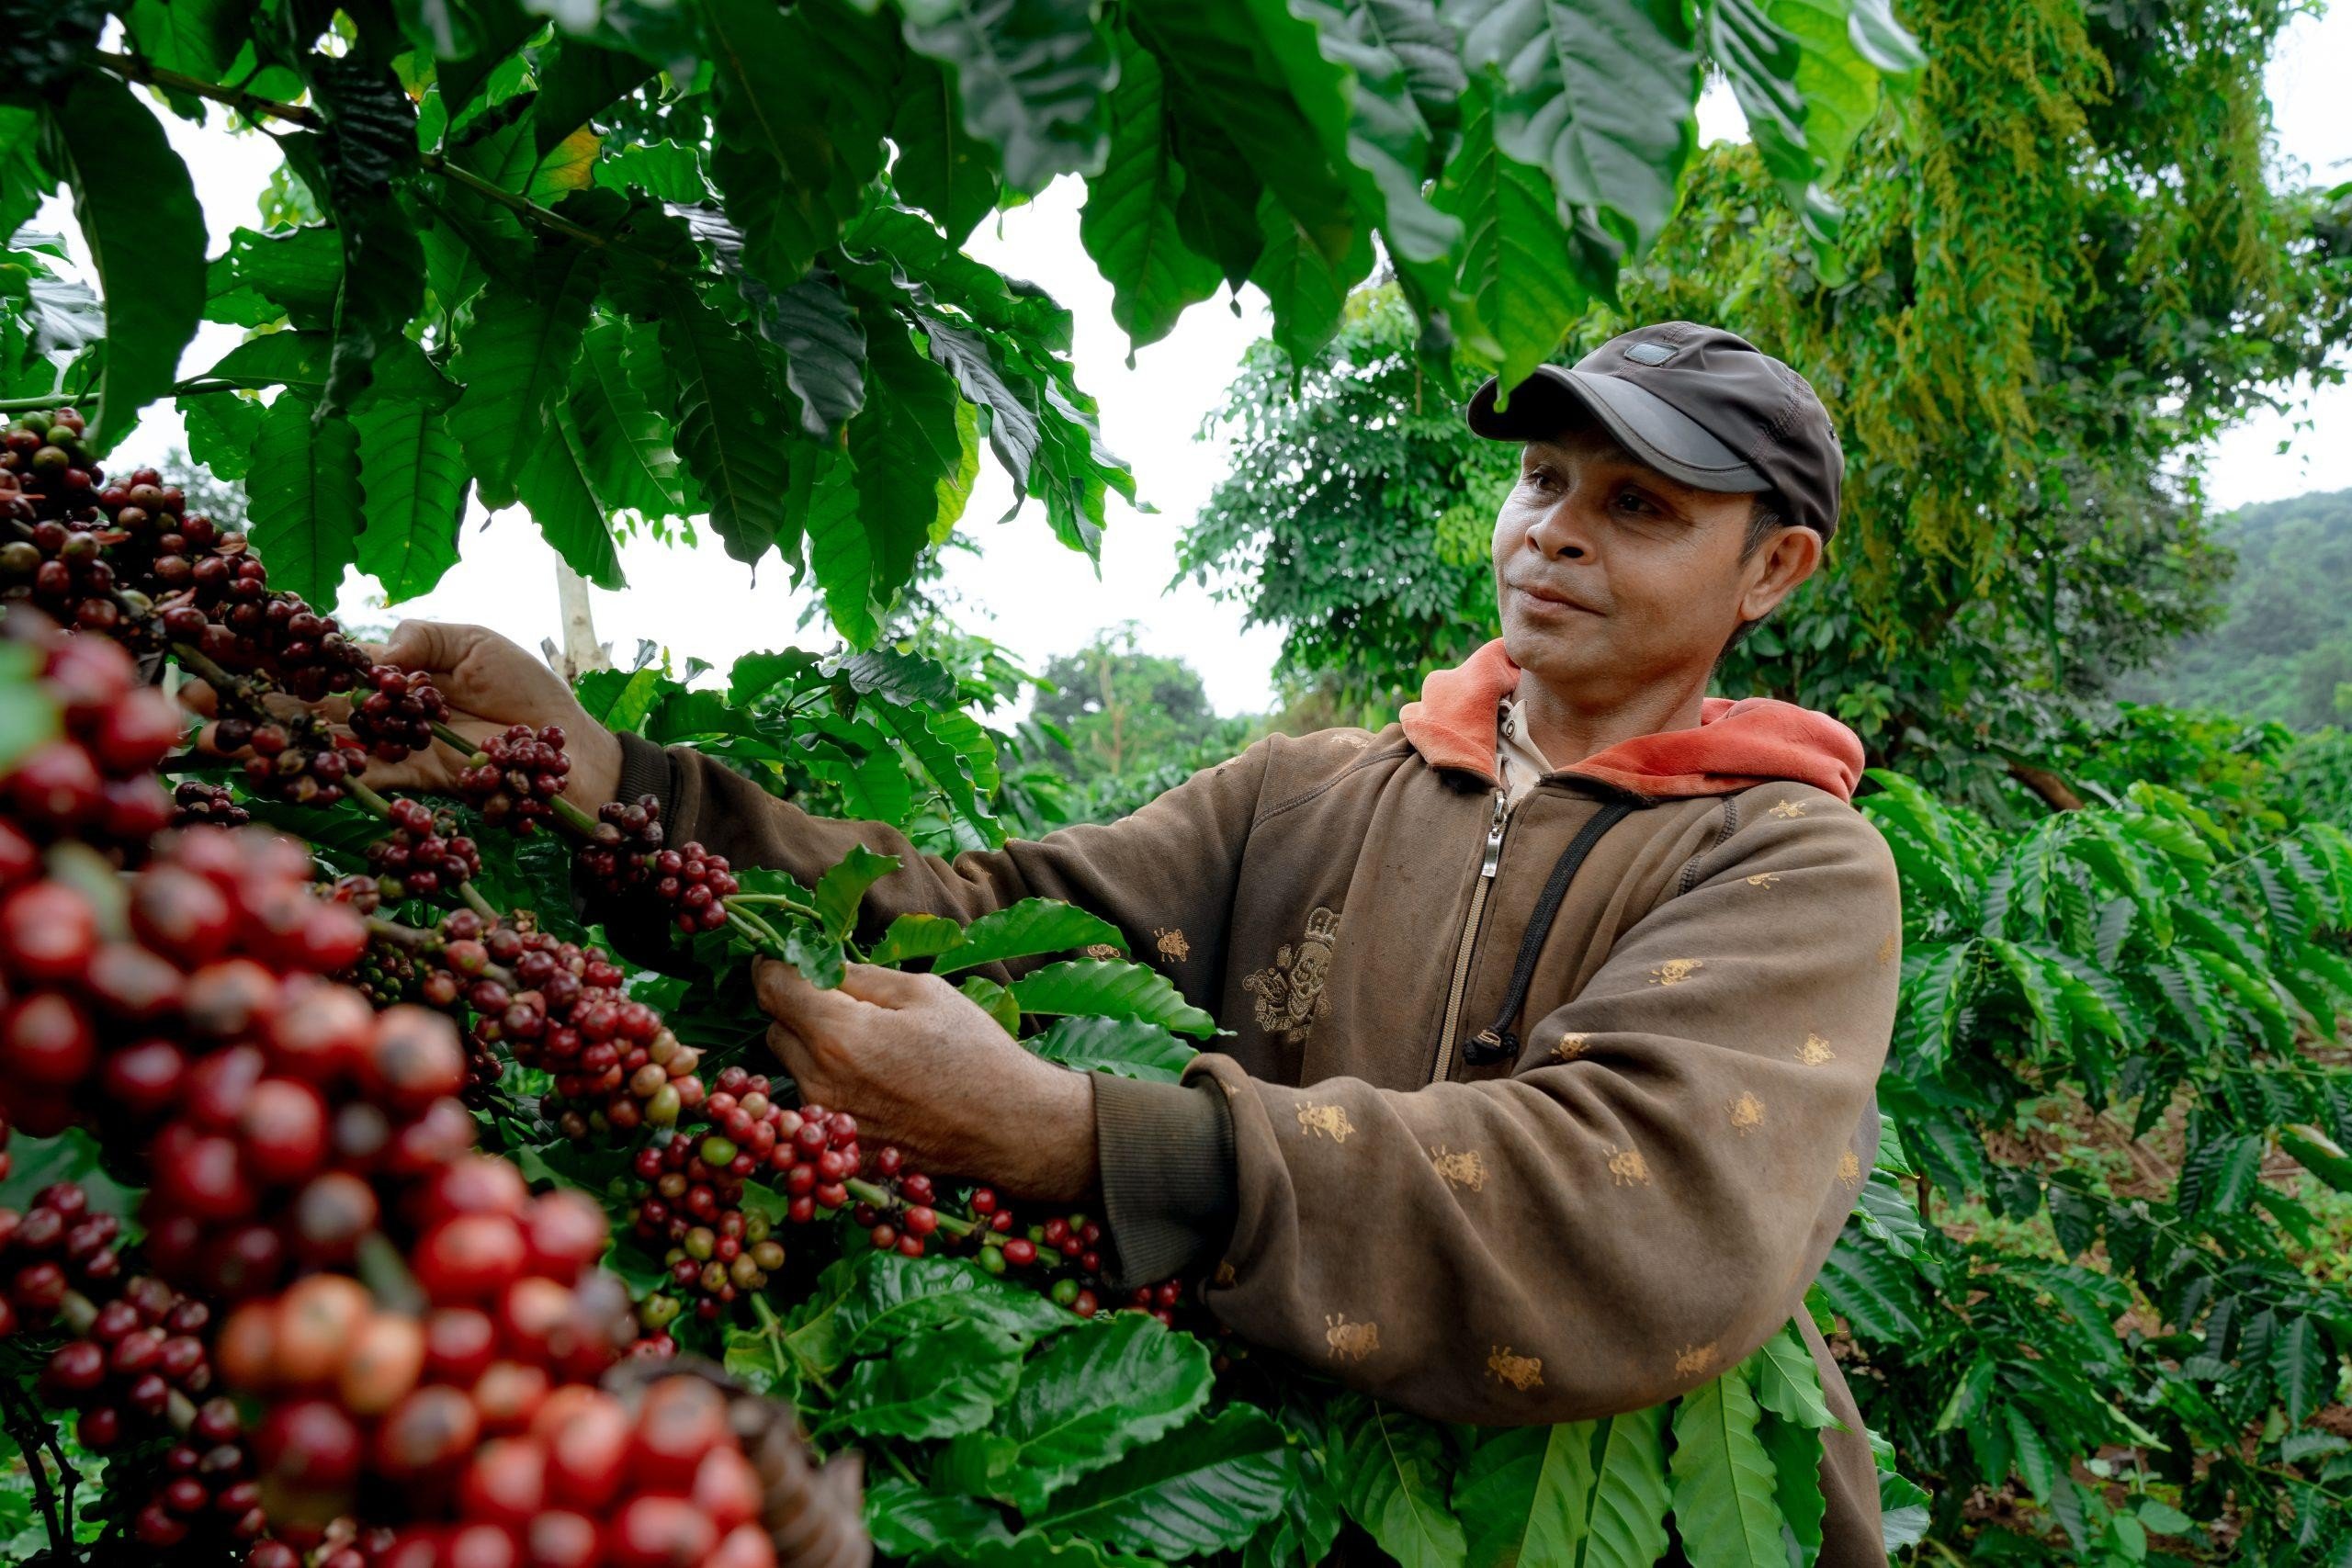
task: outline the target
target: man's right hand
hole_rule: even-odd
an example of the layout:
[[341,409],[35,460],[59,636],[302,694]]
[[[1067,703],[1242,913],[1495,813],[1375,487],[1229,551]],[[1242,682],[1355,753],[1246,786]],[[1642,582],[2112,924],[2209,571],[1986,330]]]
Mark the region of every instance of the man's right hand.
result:
[[[386,645],[370,649],[377,661],[429,674],[450,706],[449,728],[478,742],[519,723],[535,730],[552,724],[564,729],[571,765],[565,795],[591,814],[616,796],[622,756],[617,738],[586,713],[561,678],[533,654],[495,632],[478,626],[412,620],[400,624]],[[379,790],[448,792],[465,759],[437,744],[397,763],[370,759],[364,777]],[[348,712],[348,703],[339,698],[319,705],[324,716],[339,722]],[[207,712],[209,694],[199,689],[189,693],[191,707]]]

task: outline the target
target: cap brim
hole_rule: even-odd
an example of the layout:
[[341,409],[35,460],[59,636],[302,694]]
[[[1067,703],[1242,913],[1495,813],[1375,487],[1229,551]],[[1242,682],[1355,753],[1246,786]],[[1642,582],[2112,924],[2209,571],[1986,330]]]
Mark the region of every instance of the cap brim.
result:
[[1509,409],[1498,410],[1499,382],[1490,378],[1473,398],[1465,414],[1472,432],[1487,438],[1523,441],[1553,438],[1589,415],[1643,462],[1698,490],[1750,494],[1771,489],[1770,482],[1710,432],[1661,399],[1626,378],[1584,373],[1569,367],[1543,365],[1513,391]]

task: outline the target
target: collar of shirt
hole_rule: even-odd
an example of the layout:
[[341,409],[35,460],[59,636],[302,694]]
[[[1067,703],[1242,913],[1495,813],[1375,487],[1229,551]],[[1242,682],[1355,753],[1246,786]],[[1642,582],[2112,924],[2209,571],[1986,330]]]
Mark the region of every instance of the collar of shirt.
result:
[[1507,694],[1498,702],[1497,752],[1497,773],[1506,791],[1509,803],[1514,806],[1544,775],[1554,770],[1553,765],[1528,738],[1523,704],[1514,692]]

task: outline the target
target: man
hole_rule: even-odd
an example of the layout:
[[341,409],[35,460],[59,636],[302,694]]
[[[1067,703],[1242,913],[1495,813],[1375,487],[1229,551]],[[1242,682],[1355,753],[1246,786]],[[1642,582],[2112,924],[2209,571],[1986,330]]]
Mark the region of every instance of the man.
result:
[[1836,720],[1781,703],[1703,698],[1722,650],[1813,573],[1837,522],[1842,457],[1824,410],[1801,377],[1730,333],[1676,321],[1637,330],[1500,396],[1490,382],[1467,414],[1479,435],[1523,443],[1522,472],[1493,534],[1503,637],[1428,683],[1389,728],[1272,737],[1125,818],[944,863],[882,826],[816,820],[716,763],[598,730],[530,658],[486,633],[404,626],[392,652],[441,672],[447,696],[495,724],[561,722],[573,732],[580,799],[660,795],[673,837],[810,880],[857,843],[901,858],[866,901],[871,922],[918,908],[967,919],[1036,894],[1100,913],[1229,1032],[1174,1085],[1085,1076],[1035,1060],[942,978],[859,968],[830,993],[770,963],[758,975],[776,1050],[804,1091],[926,1163],[1043,1200],[1101,1202],[1125,1283],[1199,1274],[1207,1307],[1241,1337],[1426,1416],[1487,1424],[1549,1424],[1650,1406],[1719,1374],[1796,1314],[1845,1430],[1827,1435],[1825,1565],[1883,1564],[1873,1464],[1850,1398],[1801,1305],[1874,1156],[1873,1088],[1896,1005],[1900,923],[1896,874],[1881,839],[1849,804],[1862,750]]

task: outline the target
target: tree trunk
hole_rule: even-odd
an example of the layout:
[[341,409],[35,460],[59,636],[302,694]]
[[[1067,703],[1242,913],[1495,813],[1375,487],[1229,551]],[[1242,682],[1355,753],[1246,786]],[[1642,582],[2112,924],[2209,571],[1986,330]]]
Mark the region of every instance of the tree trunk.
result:
[[588,671],[610,668],[609,648],[597,642],[587,581],[559,556],[555,564],[563,640],[560,655],[551,640],[545,646],[549,662],[569,683]]
[[2058,773],[2028,763],[2013,761],[2008,764],[2009,775],[2030,789],[2054,809],[2064,811],[2081,810],[2086,803]]

